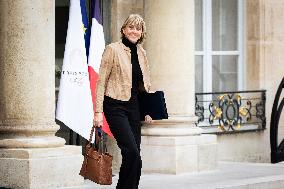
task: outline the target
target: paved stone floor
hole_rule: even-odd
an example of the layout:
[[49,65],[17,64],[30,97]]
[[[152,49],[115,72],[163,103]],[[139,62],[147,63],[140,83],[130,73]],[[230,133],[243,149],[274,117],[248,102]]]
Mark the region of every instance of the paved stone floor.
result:
[[[164,174],[142,174],[139,189],[284,189],[284,163],[272,164],[250,163],[219,162],[218,169],[214,171],[197,173],[185,174],[174,175]],[[69,188],[72,189],[114,189],[118,178],[116,175],[113,180],[113,184],[110,186],[100,186],[91,182],[87,180],[85,181],[84,186]]]

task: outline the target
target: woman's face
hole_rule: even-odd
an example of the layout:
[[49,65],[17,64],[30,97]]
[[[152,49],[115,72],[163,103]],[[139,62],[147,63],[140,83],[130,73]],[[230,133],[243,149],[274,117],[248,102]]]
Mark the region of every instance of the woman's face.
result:
[[142,28],[137,27],[137,26],[132,25],[128,25],[123,29],[123,33],[128,40],[133,43],[136,43],[141,37],[142,32]]

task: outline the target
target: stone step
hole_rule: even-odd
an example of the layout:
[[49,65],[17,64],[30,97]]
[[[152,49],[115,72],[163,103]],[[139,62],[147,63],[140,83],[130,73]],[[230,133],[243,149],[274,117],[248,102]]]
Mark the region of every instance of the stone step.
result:
[[[139,188],[144,189],[284,189],[284,163],[273,164],[255,163],[247,163],[225,162],[219,162],[217,170],[208,172],[192,173],[174,175],[164,174],[143,174],[141,177]],[[67,188],[70,189],[114,189],[117,182],[118,176],[113,177],[113,184],[110,186],[102,186],[95,184],[88,180],[85,179],[84,186]]]

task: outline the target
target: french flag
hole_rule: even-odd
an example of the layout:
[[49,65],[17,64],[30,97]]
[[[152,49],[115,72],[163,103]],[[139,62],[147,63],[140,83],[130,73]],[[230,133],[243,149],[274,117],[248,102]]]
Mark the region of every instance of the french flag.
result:
[[[89,49],[88,66],[89,77],[91,90],[93,106],[93,110],[95,111],[95,102],[96,84],[98,79],[99,69],[103,52],[105,47],[105,42],[103,29],[102,22],[102,18],[100,10],[100,0],[92,0],[92,23],[91,30],[90,45]],[[113,136],[110,130],[107,122],[105,118],[104,116],[104,118],[102,130],[106,133],[111,136]]]

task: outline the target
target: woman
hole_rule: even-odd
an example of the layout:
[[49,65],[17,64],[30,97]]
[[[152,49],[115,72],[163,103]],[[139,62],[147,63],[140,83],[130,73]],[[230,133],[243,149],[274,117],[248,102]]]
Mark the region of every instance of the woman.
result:
[[[103,111],[111,131],[114,136],[121,151],[122,157],[122,162],[119,174],[119,179],[117,185],[117,189],[137,189],[138,187],[141,173],[142,163],[140,154],[141,128],[139,106],[137,96],[140,90],[150,92],[150,74],[149,67],[145,51],[141,45],[145,38],[146,30],[145,23],[142,18],[142,17],[136,14],[131,14],[125,21],[121,28],[121,41],[113,43],[107,46],[103,54],[99,74],[99,79],[97,83],[96,94],[96,103],[94,121],[95,126],[101,127],[103,122]],[[145,121],[149,122],[153,121],[149,115],[145,116]]]

